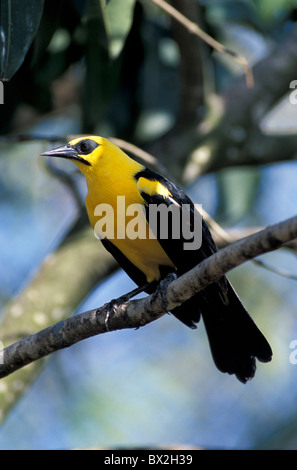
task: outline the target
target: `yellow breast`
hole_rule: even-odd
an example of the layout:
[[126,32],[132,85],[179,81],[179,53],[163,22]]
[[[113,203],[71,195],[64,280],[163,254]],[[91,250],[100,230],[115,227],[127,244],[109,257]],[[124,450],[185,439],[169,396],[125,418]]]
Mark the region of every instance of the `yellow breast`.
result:
[[[123,182],[120,178],[117,185],[117,193],[111,190],[110,185],[104,183],[90,188],[86,200],[86,205],[90,221],[95,233],[98,238],[107,238],[139,269],[144,273],[148,282],[160,279],[160,266],[174,266],[159,243],[150,230],[145,215],[143,201],[137,189],[136,182],[131,175],[131,180],[127,182],[127,176]],[[93,189],[97,187],[98,191]]]

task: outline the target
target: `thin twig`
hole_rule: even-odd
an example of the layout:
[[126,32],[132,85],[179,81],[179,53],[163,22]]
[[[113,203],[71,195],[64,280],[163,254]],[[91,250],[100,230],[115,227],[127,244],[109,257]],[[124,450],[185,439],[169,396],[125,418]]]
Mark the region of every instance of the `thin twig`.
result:
[[278,268],[276,268],[261,260],[257,259],[252,259],[253,263],[261,268],[262,268],[275,274],[291,280],[297,281],[297,275],[290,272],[286,270]]
[[245,74],[247,87],[252,87],[254,83],[253,74],[251,69],[246,58],[234,51],[226,47],[213,38],[200,28],[197,24],[190,20],[177,10],[173,6],[169,4],[164,0],[150,0],[157,5],[185,27],[190,33],[196,35],[208,44],[214,49],[221,53],[227,54],[233,57],[233,58],[243,69]]
[[[200,211],[204,219],[208,224],[211,230],[215,235],[215,238],[221,240],[225,245],[225,246],[229,244],[234,243],[235,240],[230,231],[227,231],[222,227],[205,211],[201,207]],[[252,263],[259,267],[278,275],[293,280],[297,280],[297,275],[294,274],[282,269],[274,267],[270,265],[265,261],[257,259],[251,259]],[[259,231],[259,228],[252,231],[249,229],[251,235],[251,233]],[[220,245],[220,241],[215,240],[217,244]]]

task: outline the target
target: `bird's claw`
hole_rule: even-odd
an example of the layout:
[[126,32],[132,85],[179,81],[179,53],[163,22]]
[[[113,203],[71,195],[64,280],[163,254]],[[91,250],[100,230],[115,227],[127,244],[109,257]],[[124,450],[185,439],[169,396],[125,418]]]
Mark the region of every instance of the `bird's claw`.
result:
[[155,299],[158,295],[160,293],[162,304],[165,313],[166,312],[168,311],[168,304],[166,296],[167,289],[170,283],[176,279],[177,275],[173,272],[168,274],[165,278],[160,281],[153,295],[153,299]]
[[106,306],[107,314],[106,312],[104,323],[105,323],[106,331],[109,331],[108,323],[110,318],[111,314],[115,313],[119,303],[119,299],[112,299],[111,301],[106,304]]
[[109,331],[108,322],[110,318],[110,316],[114,313],[116,313],[116,309],[121,305],[127,302],[132,298],[138,294],[144,291],[145,289],[149,284],[136,288],[116,299],[112,299],[111,301],[106,304],[106,308],[107,312],[105,318],[105,323],[106,331]]

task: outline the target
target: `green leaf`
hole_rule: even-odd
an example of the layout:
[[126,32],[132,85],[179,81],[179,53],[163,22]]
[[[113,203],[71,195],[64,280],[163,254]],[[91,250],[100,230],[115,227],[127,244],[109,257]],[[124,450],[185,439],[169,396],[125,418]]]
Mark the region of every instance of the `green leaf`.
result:
[[124,46],[126,38],[131,28],[133,20],[133,15],[135,3],[136,0],[100,0],[106,31],[108,38],[109,57],[115,58],[119,56]]
[[296,0],[257,0],[255,3],[259,15],[263,20],[268,22],[271,21],[273,22],[278,19],[283,20],[285,15],[287,15],[289,11],[296,7]]
[[8,80],[12,78],[23,62],[30,46],[36,34],[43,10],[43,0],[32,0],[28,1],[20,0],[1,0],[1,7],[0,18],[1,22],[0,29],[1,40],[0,55],[0,80]]
[[86,59],[87,71],[85,83],[84,108],[84,129],[93,132],[94,127],[100,120],[105,111],[116,88],[120,71],[120,57],[116,60],[111,61],[109,53],[109,40],[106,29],[105,9],[106,3],[104,0],[89,0],[85,18],[85,25],[87,30],[88,36],[86,52]]

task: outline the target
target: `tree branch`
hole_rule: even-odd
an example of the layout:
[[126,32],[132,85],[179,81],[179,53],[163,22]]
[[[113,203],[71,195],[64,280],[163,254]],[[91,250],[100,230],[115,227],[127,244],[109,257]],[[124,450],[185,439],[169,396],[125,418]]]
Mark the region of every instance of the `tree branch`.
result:
[[166,289],[166,307],[165,309],[163,295],[158,290],[153,294],[142,299],[121,303],[121,297],[111,310],[109,303],[101,307],[75,316],[60,322],[33,335],[26,337],[3,350],[0,359],[4,362],[0,366],[0,377],[4,377],[24,366],[53,352],[70,346],[84,339],[109,331],[130,328],[138,328],[147,324],[162,316],[165,312],[171,310],[198,292],[219,279],[226,273],[237,266],[255,257],[276,249],[297,237],[297,216],[274,225],[224,248],[202,262],[194,268],[168,285]]

